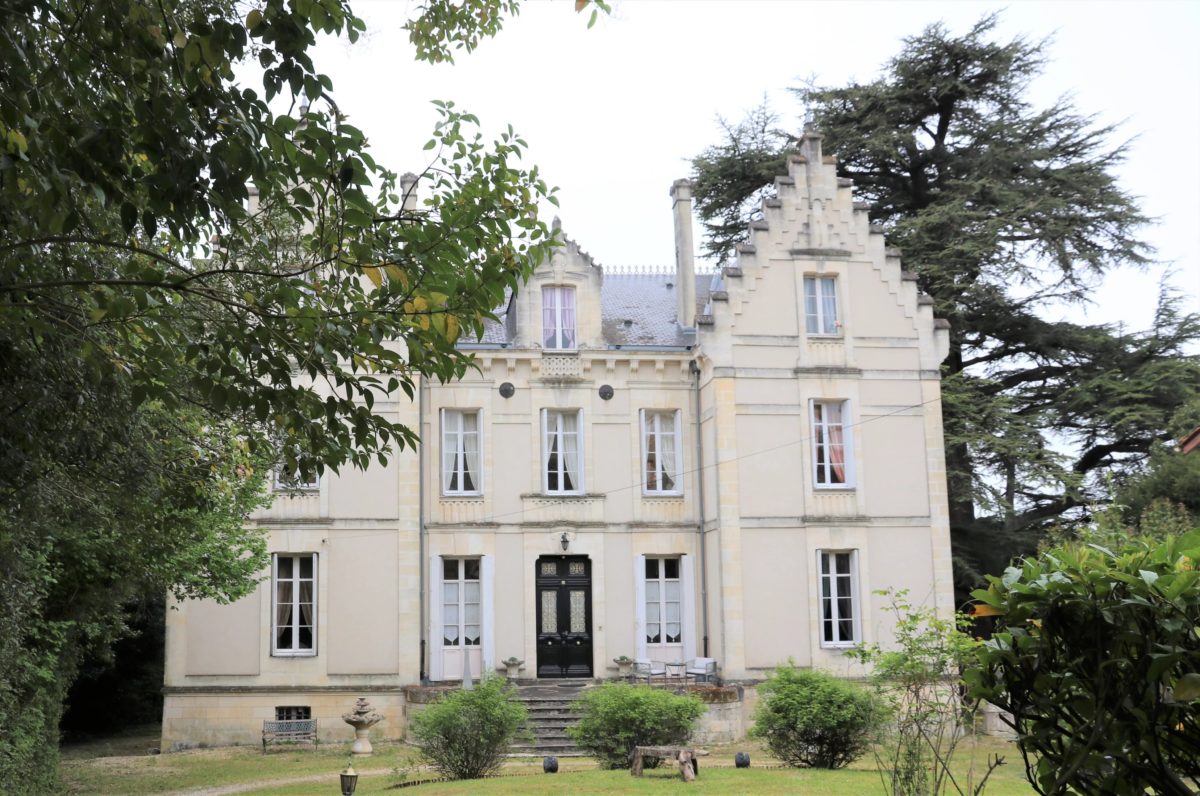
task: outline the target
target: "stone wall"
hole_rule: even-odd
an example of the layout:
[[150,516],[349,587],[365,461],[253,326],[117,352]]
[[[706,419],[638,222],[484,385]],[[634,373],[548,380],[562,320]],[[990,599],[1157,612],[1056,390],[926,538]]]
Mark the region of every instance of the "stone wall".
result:
[[351,743],[354,738],[354,730],[341,719],[342,715],[352,709],[358,697],[365,696],[386,719],[370,729],[370,740],[398,740],[404,737],[406,726],[406,707],[404,694],[398,690],[384,692],[310,692],[296,691],[273,693],[168,693],[164,699],[164,715],[162,731],[162,751],[169,752],[198,748],[237,745],[261,745],[263,720],[275,720],[277,706],[308,706],[317,722],[319,743]]

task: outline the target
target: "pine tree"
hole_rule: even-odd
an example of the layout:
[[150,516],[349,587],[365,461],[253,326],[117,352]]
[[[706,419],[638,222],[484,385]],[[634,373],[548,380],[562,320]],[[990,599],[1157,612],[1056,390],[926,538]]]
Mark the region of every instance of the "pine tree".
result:
[[[984,18],[958,38],[938,23],[909,38],[875,81],[836,88],[809,85],[794,90],[823,137],[825,150],[838,154],[838,175],[854,180],[857,198],[870,202],[870,220],[881,225],[951,328],[951,350],[943,369],[943,394],[952,523],[960,587],[976,583],[982,571],[1000,571],[1012,555],[1031,549],[1048,525],[1079,522],[1106,493],[1109,477],[1120,481],[1138,471],[1157,441],[1166,441],[1171,414],[1200,389],[1200,361],[1185,352],[1200,335],[1200,318],[1182,311],[1179,297],[1164,288],[1151,329],[1136,334],[1114,325],[1085,325],[1055,319],[1065,305],[1085,305],[1097,281],[1116,266],[1152,267],[1152,249],[1139,236],[1148,220],[1115,179],[1114,169],[1127,154],[1127,145],[1109,146],[1115,128],[1099,125],[1065,98],[1042,110],[1025,99],[1029,82],[1043,68],[1048,43],[1019,39],[997,44],[995,15]],[[766,176],[783,172],[784,158],[797,137],[775,128],[776,118],[764,103],[739,124],[722,123],[726,139],[693,159],[698,211],[707,228],[706,247],[720,262],[728,261],[770,187]]]

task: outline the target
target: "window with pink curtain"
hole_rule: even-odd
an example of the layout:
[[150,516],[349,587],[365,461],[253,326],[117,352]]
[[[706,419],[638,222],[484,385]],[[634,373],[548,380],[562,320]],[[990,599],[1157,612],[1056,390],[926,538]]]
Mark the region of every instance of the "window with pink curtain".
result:
[[849,484],[846,454],[846,439],[844,421],[844,402],[815,401],[812,406],[814,478],[818,486],[843,486]]

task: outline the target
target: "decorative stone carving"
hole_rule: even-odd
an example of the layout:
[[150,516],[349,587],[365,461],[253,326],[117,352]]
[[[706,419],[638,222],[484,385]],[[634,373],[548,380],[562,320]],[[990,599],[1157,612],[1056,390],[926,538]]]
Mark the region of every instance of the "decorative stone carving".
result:
[[382,714],[377,713],[366,698],[360,698],[356,700],[354,709],[342,716],[343,720],[354,728],[355,734],[355,740],[351,750],[352,755],[361,757],[370,756],[373,751],[368,735],[369,728],[380,722],[385,718]]

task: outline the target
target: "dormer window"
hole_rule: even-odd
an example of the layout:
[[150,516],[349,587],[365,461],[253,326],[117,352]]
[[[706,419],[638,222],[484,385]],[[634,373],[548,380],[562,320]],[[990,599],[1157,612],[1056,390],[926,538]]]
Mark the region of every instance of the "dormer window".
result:
[[571,287],[557,286],[543,286],[542,291],[543,323],[543,333],[542,337],[544,349],[576,349],[575,289]]

